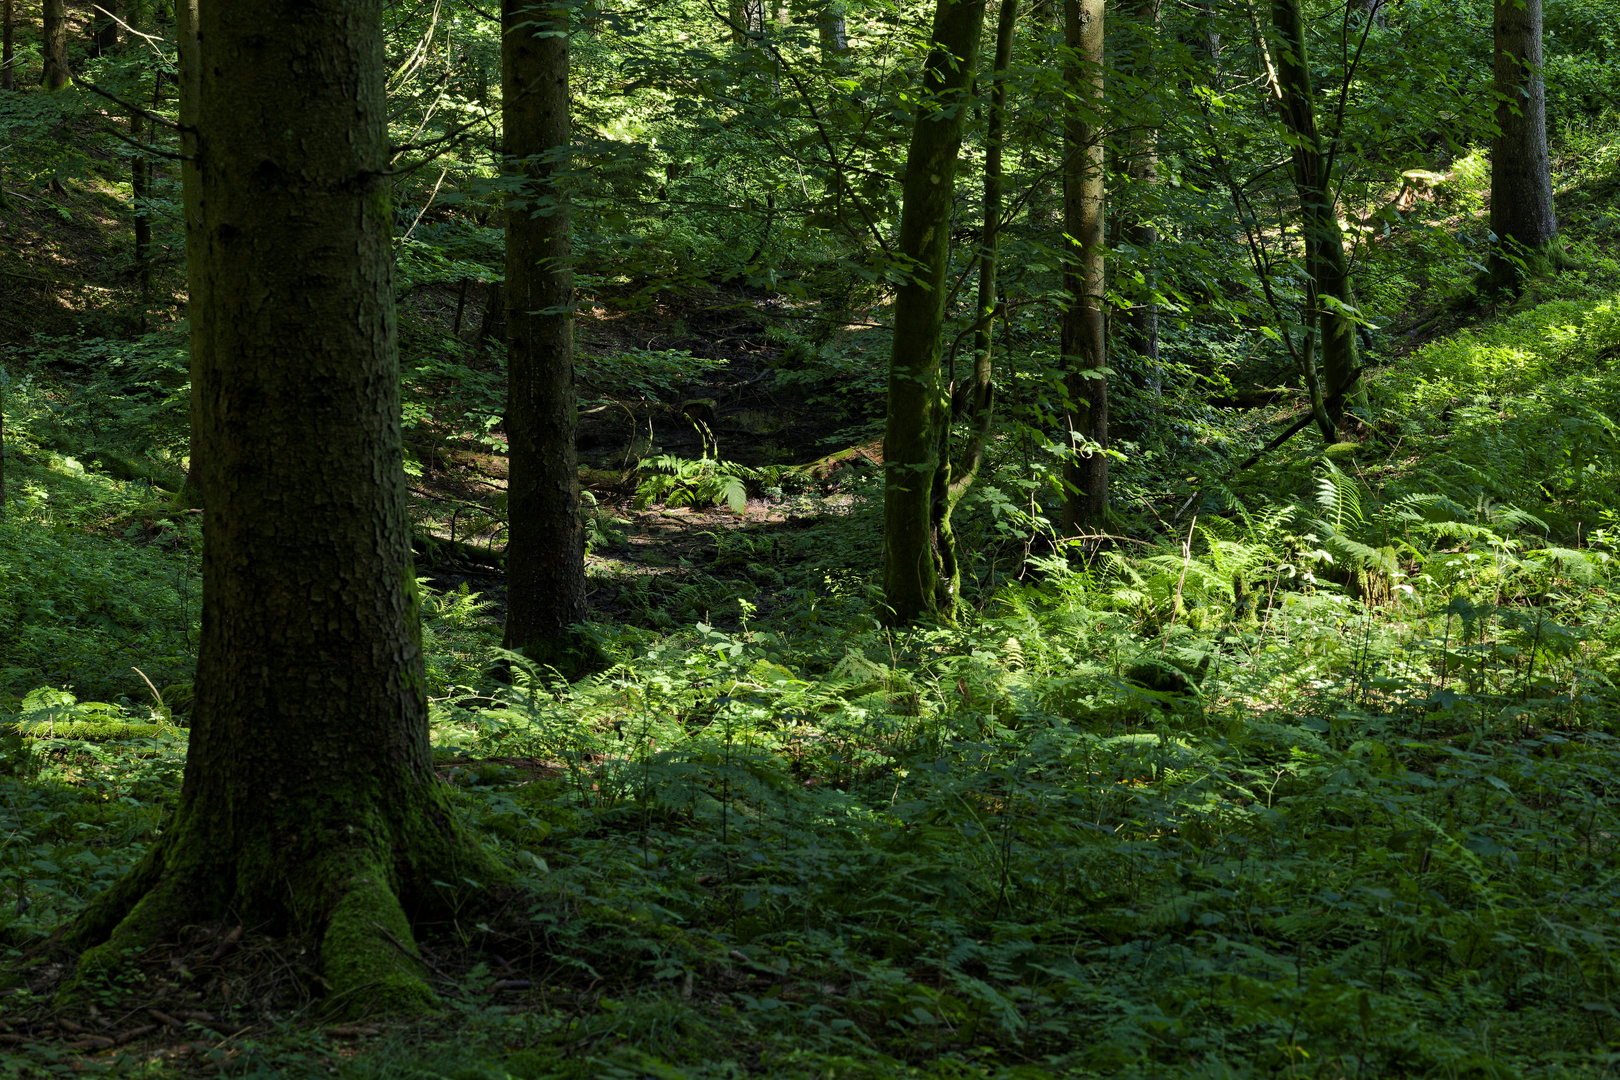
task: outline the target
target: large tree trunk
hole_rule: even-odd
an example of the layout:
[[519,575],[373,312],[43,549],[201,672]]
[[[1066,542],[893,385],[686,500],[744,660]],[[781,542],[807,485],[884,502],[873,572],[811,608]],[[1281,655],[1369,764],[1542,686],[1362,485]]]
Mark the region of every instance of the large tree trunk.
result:
[[0,0],[0,90],[14,90],[16,86],[14,71],[15,52],[14,41],[15,6],[16,0]]
[[816,19],[820,49],[823,59],[830,60],[845,56],[848,52],[846,13],[842,0],[828,0],[817,10]]
[[1065,466],[1066,495],[1061,524],[1065,535],[1103,527],[1108,501],[1108,402],[1106,374],[1105,265],[1105,146],[1102,132],[1088,118],[1101,112],[1104,87],[1104,0],[1064,0],[1065,43],[1070,53],[1064,77],[1071,100],[1080,107],[1069,109],[1064,119],[1064,287],[1069,301],[1062,321],[1060,341],[1070,408],[1065,421],[1071,452]]
[[1495,0],[1493,24],[1497,132],[1492,145],[1490,228],[1497,239],[1489,264],[1489,286],[1496,290],[1518,291],[1527,272],[1534,273],[1558,262],[1557,222],[1553,204],[1545,113],[1545,90],[1542,75],[1542,0]]
[[573,279],[570,261],[571,223],[567,195],[556,179],[565,169],[570,137],[568,20],[566,11],[521,0],[505,0],[503,11],[503,135],[509,170],[528,180],[507,211],[505,286],[509,388],[505,424],[509,447],[508,611],[504,645],[538,662],[571,672],[578,660],[569,656],[570,627],[586,618],[586,600],[575,439],[576,417],[573,359]]
[[1319,345],[1325,412],[1334,426],[1339,424],[1346,398],[1362,398],[1357,386],[1357,326],[1352,314],[1355,308],[1348,263],[1332,193],[1329,164],[1315,120],[1312,86],[1300,0],[1273,0],[1273,22],[1279,38],[1277,57],[1278,108],[1291,137],[1294,184],[1301,203],[1301,223],[1307,278],[1307,323],[1315,328]]
[[67,49],[66,0],[43,0],[43,29],[42,50],[43,60],[42,85],[49,90],[57,90],[67,85],[70,78],[67,59]]
[[186,770],[176,810],[160,839],[130,874],[92,903],[67,938],[81,947],[80,976],[118,966],[123,950],[145,946],[175,927],[232,920],[273,935],[300,934],[318,941],[321,969],[339,1010],[415,1009],[432,1001],[406,913],[448,914],[456,900],[440,882],[490,881],[496,867],[463,829],[431,767],[421,644],[402,461],[380,0],[205,0],[200,9],[198,229],[201,321],[193,340],[205,496],[202,633]]
[[950,420],[949,402],[941,384],[942,334],[955,175],[965,116],[970,105],[984,12],[984,0],[938,0],[902,186],[903,204],[897,249],[908,270],[895,298],[884,449],[884,580],[889,622],[903,625],[926,615],[950,620],[957,600],[949,577],[941,573],[947,562],[938,527],[947,504],[950,470],[946,446]]

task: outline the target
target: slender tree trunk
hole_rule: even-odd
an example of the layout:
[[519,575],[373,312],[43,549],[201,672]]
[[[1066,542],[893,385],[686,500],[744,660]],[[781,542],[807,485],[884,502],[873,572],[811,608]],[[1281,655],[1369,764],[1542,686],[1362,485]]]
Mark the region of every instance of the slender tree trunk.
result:
[[42,51],[44,63],[42,74],[42,85],[49,90],[57,90],[67,85],[69,78],[67,50],[66,0],[43,0],[43,30]]
[[897,250],[909,269],[904,283],[898,288],[894,308],[894,331],[888,382],[885,439],[884,585],[891,624],[906,624],[926,615],[950,620],[957,600],[949,577],[941,573],[955,555],[942,552],[939,524],[947,504],[950,468],[946,447],[950,421],[949,402],[941,384],[942,335],[955,176],[964,122],[970,105],[984,12],[984,0],[938,0],[902,185],[903,203]]
[[15,53],[14,42],[15,0],[0,0],[0,90],[14,90],[16,86],[14,71]]
[[993,417],[993,333],[996,310],[999,244],[1004,182],[1003,158],[1007,84],[1019,0],[1001,0],[990,80],[991,89],[986,131],[981,240],[978,263],[977,303],[972,372],[964,384],[954,388],[951,398],[952,417],[959,415],[967,422],[968,438],[958,459],[950,462],[946,501],[938,526],[940,534],[941,574],[952,597],[959,595],[961,577],[951,517],[956,506],[975,481],[988,444]]
[[198,0],[175,0],[176,41],[178,58],[178,109],[183,228],[185,237],[189,339],[191,346],[191,381],[193,388],[190,405],[191,428],[186,478],[175,500],[177,505],[195,509],[204,505],[202,427],[204,419],[200,412],[203,402],[194,389],[199,385],[198,342],[207,340],[209,277],[202,272],[206,239],[199,190],[198,146],[199,92],[201,74],[198,36]]
[[1088,119],[1101,111],[1104,87],[1104,0],[1064,0],[1065,41],[1069,54],[1064,77],[1071,100],[1081,107],[1069,109],[1064,120],[1064,287],[1069,300],[1061,326],[1061,349],[1070,408],[1065,421],[1073,450],[1065,465],[1066,496],[1062,520],[1064,535],[1103,527],[1108,501],[1108,403],[1106,376],[1105,263],[1105,146],[1102,132]]
[[1277,60],[1278,107],[1291,138],[1294,184],[1301,203],[1301,223],[1308,283],[1307,322],[1315,327],[1319,346],[1325,410],[1334,427],[1339,426],[1346,398],[1363,399],[1356,375],[1358,368],[1357,327],[1352,314],[1355,306],[1347,258],[1333,197],[1327,157],[1316,123],[1313,104],[1314,92],[1307,58],[1305,33],[1300,0],[1273,0],[1273,22],[1279,37]]
[[126,949],[144,947],[173,929],[228,920],[271,934],[310,938],[339,1011],[418,1010],[434,1002],[405,912],[454,918],[469,880],[488,882],[501,873],[464,828],[433,773],[401,444],[380,0],[261,0],[201,5],[198,193],[202,322],[193,339],[206,478],[202,633],[186,770],[177,805],[158,842],[126,877],[93,901],[66,938],[81,947],[80,976],[118,968]]
[[1489,285],[1493,290],[1520,291],[1526,274],[1543,271],[1560,262],[1557,221],[1553,203],[1545,112],[1545,90],[1542,74],[1542,0],[1495,0],[1493,24],[1497,131],[1492,148],[1490,227],[1497,240],[1489,263]]
[[[1124,159],[1122,170],[1126,190],[1120,202],[1118,239],[1132,250],[1131,266],[1139,272],[1142,280],[1124,285],[1121,289],[1133,300],[1118,318],[1120,345],[1140,358],[1146,369],[1149,391],[1156,408],[1162,397],[1162,372],[1159,353],[1158,308],[1154,297],[1158,286],[1154,266],[1158,232],[1142,208],[1151,204],[1151,192],[1158,182],[1158,131],[1138,117],[1138,126],[1133,127],[1121,142]],[[1145,84],[1152,81],[1154,71],[1152,49],[1144,42],[1125,62],[1128,73]],[[1133,0],[1129,13],[1156,33],[1160,17],[1159,0]]]
[[[144,331],[145,317],[144,304],[150,299],[152,282],[150,261],[151,223],[147,208],[150,195],[150,161],[137,150],[131,158],[131,183],[134,212],[133,227],[133,256],[142,303],[142,327]],[[139,112],[132,112],[130,119],[131,138],[139,143],[145,134],[145,119]]]
[[508,208],[506,291],[509,392],[505,425],[509,446],[508,614],[505,630],[505,646],[572,675],[581,665],[568,655],[572,626],[586,618],[584,554],[575,441],[576,415],[573,360],[573,288],[570,209],[562,182],[570,140],[568,10],[534,4],[532,0],[505,0],[503,48],[503,135],[509,170],[527,178],[523,190]]

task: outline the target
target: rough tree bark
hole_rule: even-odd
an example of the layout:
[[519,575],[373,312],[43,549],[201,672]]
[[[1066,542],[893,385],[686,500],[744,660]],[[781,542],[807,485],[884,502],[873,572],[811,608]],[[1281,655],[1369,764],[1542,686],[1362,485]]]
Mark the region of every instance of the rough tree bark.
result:
[[1070,408],[1064,420],[1073,452],[1065,464],[1066,494],[1061,522],[1064,535],[1103,526],[1108,500],[1108,434],[1105,296],[1105,143],[1095,118],[1101,109],[1104,89],[1104,0],[1064,0],[1064,33],[1068,56],[1064,77],[1071,103],[1063,121],[1064,287],[1069,302],[1062,321],[1060,341]]
[[411,915],[451,915],[458,900],[435,882],[492,881],[500,872],[460,824],[431,768],[420,632],[403,475],[380,0],[206,0],[200,5],[198,210],[202,321],[193,338],[205,499],[202,630],[187,765],[177,807],[161,838],[127,876],[94,901],[65,937],[80,948],[79,980],[93,981],[120,964],[124,950],[146,946],[178,926],[238,923],[275,935],[298,934],[314,940],[335,1010],[414,1010],[434,1000],[411,937]]
[[1346,398],[1361,398],[1357,384],[1357,327],[1353,314],[1355,307],[1348,262],[1332,193],[1328,158],[1316,122],[1313,103],[1314,93],[1306,49],[1306,37],[1300,0],[1274,0],[1272,15],[1279,42],[1276,58],[1276,102],[1291,142],[1294,185],[1301,204],[1301,224],[1307,280],[1306,322],[1317,331],[1325,411],[1335,428],[1340,422]]
[[817,9],[816,20],[820,50],[823,59],[830,60],[845,56],[848,52],[846,13],[842,0],[830,0]]
[[43,26],[42,49],[43,60],[42,85],[49,90],[57,90],[67,85],[70,79],[67,57],[67,23],[66,0],[43,0]]
[[950,421],[949,402],[940,378],[946,278],[955,176],[964,122],[973,102],[973,84],[984,14],[984,0],[938,0],[902,185],[902,214],[896,250],[905,263],[906,277],[896,294],[884,445],[884,584],[890,624],[902,625],[924,616],[952,619],[956,597],[945,567],[939,524],[947,503],[951,468],[945,451]]
[[503,11],[503,139],[509,170],[527,181],[507,208],[505,291],[509,386],[505,425],[509,448],[508,612],[504,645],[571,675],[580,663],[570,655],[571,628],[586,616],[583,538],[575,442],[576,414],[573,359],[573,289],[570,211],[566,192],[560,182],[570,141],[568,7],[525,0],[505,0]]
[[1552,194],[1549,151],[1546,130],[1541,0],[1495,0],[1493,24],[1497,131],[1492,144],[1490,227],[1497,240],[1488,267],[1488,286],[1494,291],[1519,292],[1527,275],[1555,267],[1562,261]]

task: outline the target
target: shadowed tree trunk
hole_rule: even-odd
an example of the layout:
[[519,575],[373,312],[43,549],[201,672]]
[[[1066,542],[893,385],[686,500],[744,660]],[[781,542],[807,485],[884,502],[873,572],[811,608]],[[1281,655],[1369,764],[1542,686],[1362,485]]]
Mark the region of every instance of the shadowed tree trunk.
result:
[[1069,52],[1064,77],[1071,103],[1064,120],[1064,288],[1069,301],[1062,321],[1060,341],[1070,408],[1065,420],[1072,452],[1065,465],[1066,495],[1062,517],[1064,535],[1103,527],[1108,500],[1108,408],[1106,356],[1104,211],[1105,151],[1104,138],[1094,119],[1103,107],[1104,0],[1064,0],[1065,43]]
[[816,19],[820,49],[823,59],[832,59],[844,56],[848,53],[847,27],[845,10],[841,0],[830,0],[818,9]]
[[42,84],[47,90],[57,90],[67,85],[70,79],[67,60],[66,0],[43,0],[43,27],[42,50],[43,59]]
[[964,420],[969,434],[958,458],[949,461],[945,505],[939,521],[941,569],[950,596],[959,595],[960,569],[952,521],[954,509],[976,480],[988,445],[993,415],[993,327],[997,306],[997,281],[1004,180],[1003,152],[1007,91],[1006,73],[1010,63],[1019,0],[1001,0],[990,80],[992,85],[986,129],[981,242],[979,253],[976,316],[972,369],[966,381],[952,389],[950,424],[957,416]]
[[14,90],[16,86],[14,71],[15,51],[14,42],[15,0],[0,0],[0,90]]
[[160,839],[126,877],[93,901],[65,938],[80,948],[79,985],[93,985],[121,965],[124,949],[141,948],[184,925],[243,925],[273,935],[297,934],[317,941],[322,974],[338,1011],[418,1009],[434,1001],[413,942],[410,917],[454,913],[466,879],[490,881],[500,872],[462,826],[431,766],[421,644],[402,459],[380,0],[203,0],[199,30],[197,226],[201,324],[192,332],[205,508],[202,631],[186,768],[177,806]]
[[1497,240],[1490,259],[1488,283],[1493,290],[1520,291],[1525,275],[1554,267],[1561,261],[1552,193],[1545,112],[1545,90],[1542,74],[1542,0],[1495,0],[1493,24],[1497,131],[1492,147],[1490,227]]
[[1319,347],[1322,390],[1326,414],[1335,427],[1339,424],[1346,398],[1359,400],[1364,396],[1357,384],[1357,327],[1353,314],[1355,307],[1348,262],[1332,193],[1328,159],[1316,122],[1300,0],[1273,0],[1273,22],[1279,38],[1276,62],[1278,108],[1290,135],[1294,183],[1301,205],[1301,224],[1307,279],[1307,321],[1315,330]]
[[566,191],[559,182],[570,142],[568,8],[506,0],[503,10],[503,139],[509,170],[527,178],[523,191],[508,205],[505,284],[509,388],[505,424],[509,447],[508,615],[505,630],[505,647],[572,675],[580,664],[568,655],[572,628],[587,615],[575,440],[576,414],[573,362],[573,279],[570,259],[571,221]]
[[91,9],[94,15],[92,41],[92,54],[99,57],[110,54],[118,47],[120,26],[116,17],[120,14],[117,0],[98,0]]
[[[197,342],[205,340],[208,310],[205,300],[208,284],[203,268],[204,237],[198,190],[197,140],[198,96],[201,74],[197,35],[199,0],[175,0],[176,41],[178,62],[178,109],[183,228],[185,240],[187,283],[187,313],[191,351],[191,379],[193,387],[198,385]],[[203,456],[200,435],[202,419],[198,412],[203,402],[194,391],[190,404],[191,431],[185,480],[174,502],[179,506],[196,509],[204,504],[201,486]]]
[[890,624],[906,624],[926,615],[950,620],[956,603],[955,586],[945,566],[955,558],[942,550],[939,526],[947,504],[951,470],[947,450],[951,408],[940,377],[945,294],[955,177],[964,121],[972,103],[974,74],[983,22],[984,0],[938,0],[902,185],[903,203],[897,250],[906,265],[906,279],[896,292],[884,446],[884,586]]
[[[1126,188],[1120,201],[1117,238],[1133,251],[1131,266],[1142,278],[1122,283],[1119,288],[1132,302],[1117,318],[1119,344],[1139,357],[1145,369],[1149,392],[1156,408],[1162,396],[1162,378],[1159,351],[1157,284],[1153,263],[1159,233],[1142,209],[1151,202],[1151,190],[1158,182],[1158,133],[1148,118],[1139,116],[1119,144],[1124,157],[1121,170]],[[1145,36],[1121,62],[1127,72],[1145,86],[1151,84],[1154,74],[1152,45]],[[1143,24],[1144,30],[1158,30],[1160,0],[1132,0],[1129,13]]]

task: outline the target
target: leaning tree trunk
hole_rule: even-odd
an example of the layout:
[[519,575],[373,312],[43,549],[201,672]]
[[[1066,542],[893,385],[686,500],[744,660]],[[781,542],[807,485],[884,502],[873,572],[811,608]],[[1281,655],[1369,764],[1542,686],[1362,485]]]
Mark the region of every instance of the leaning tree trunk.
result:
[[66,0],[43,0],[43,29],[42,50],[43,60],[42,83],[47,90],[57,90],[66,86],[70,78],[67,59],[67,23]]
[[576,414],[573,360],[573,280],[570,260],[571,222],[567,195],[560,182],[570,141],[568,16],[565,9],[530,4],[529,0],[505,0],[503,46],[503,139],[510,171],[525,178],[524,190],[513,200],[507,215],[505,289],[509,387],[505,423],[509,449],[509,511],[507,648],[572,674],[579,658],[570,656],[571,627],[586,618],[583,538],[575,444]]
[[1104,0],[1064,0],[1065,43],[1069,52],[1064,79],[1073,103],[1064,120],[1064,287],[1068,301],[1062,322],[1060,339],[1069,407],[1065,425],[1071,442],[1065,467],[1066,495],[1061,523],[1065,535],[1103,526],[1108,501],[1108,398],[1105,372],[1106,340],[1104,260],[1105,150],[1102,132],[1091,119],[1101,111],[1104,86]]
[[1527,273],[1543,270],[1559,261],[1557,222],[1553,202],[1546,126],[1542,39],[1542,0],[1495,0],[1493,24],[1497,131],[1492,148],[1490,227],[1497,240],[1488,267],[1488,283],[1492,290],[1518,292]]
[[1324,405],[1332,425],[1339,425],[1346,398],[1362,399],[1357,386],[1357,326],[1352,313],[1355,307],[1348,262],[1328,175],[1328,160],[1315,122],[1312,81],[1307,59],[1305,32],[1300,0],[1273,0],[1273,22],[1280,38],[1277,59],[1278,106],[1290,136],[1295,189],[1301,202],[1301,221],[1307,279],[1307,322],[1317,330]]
[[431,766],[419,617],[403,476],[380,0],[205,0],[200,9],[198,200],[203,319],[193,341],[204,473],[203,624],[186,770],[177,806],[160,839],[128,875],[91,904],[67,938],[82,947],[81,980],[117,967],[126,949],[143,947],[182,925],[242,925],[273,935],[297,934],[316,940],[324,980],[341,1011],[420,1008],[433,1000],[406,913],[450,915],[468,879],[489,881],[495,865],[463,828]]
[[884,445],[884,584],[890,624],[902,625],[924,616],[952,619],[956,598],[950,579],[942,570],[955,557],[943,551],[939,524],[947,505],[950,469],[946,448],[951,413],[940,375],[949,237],[957,162],[965,116],[970,106],[985,0],[939,0],[902,185],[903,204],[897,249],[907,274],[896,294]]

